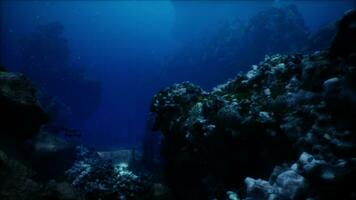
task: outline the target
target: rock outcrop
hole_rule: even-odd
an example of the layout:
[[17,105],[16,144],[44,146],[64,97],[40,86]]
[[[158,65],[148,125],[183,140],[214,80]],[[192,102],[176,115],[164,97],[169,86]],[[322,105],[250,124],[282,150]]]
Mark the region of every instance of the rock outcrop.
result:
[[179,199],[205,199],[214,197],[221,199],[241,195],[248,199],[353,199],[356,195],[352,187],[356,172],[355,149],[355,134],[356,98],[355,77],[356,57],[354,37],[355,11],[349,11],[339,23],[339,29],[329,52],[318,52],[308,55],[299,54],[266,56],[265,59],[245,74],[240,74],[234,79],[215,88],[209,93],[190,83],[176,84],[161,91],[154,97],[151,110],[156,116],[155,128],[164,134],[162,149],[165,165],[165,178]]
[[43,124],[47,121],[47,115],[42,108],[36,98],[35,93],[35,89],[30,82],[24,75],[7,72],[0,71],[0,108],[1,112],[0,129],[0,138],[5,138],[26,139],[37,134],[40,127]]

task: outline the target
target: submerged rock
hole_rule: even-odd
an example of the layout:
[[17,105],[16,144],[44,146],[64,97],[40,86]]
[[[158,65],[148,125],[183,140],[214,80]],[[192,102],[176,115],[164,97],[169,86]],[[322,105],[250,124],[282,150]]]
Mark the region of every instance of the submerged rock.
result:
[[[234,79],[208,93],[203,91],[197,86],[185,83],[166,88],[154,97],[151,110],[156,115],[156,128],[163,133],[162,153],[164,157],[165,179],[178,198],[187,199],[202,199],[212,197],[227,198],[227,190],[241,188],[245,184],[245,189],[241,193],[246,193],[246,199],[352,199],[356,195],[351,186],[356,174],[354,157],[356,138],[354,134],[356,129],[353,118],[356,112],[355,101],[356,94],[355,81],[355,44],[351,35],[355,22],[354,11],[349,11],[340,22],[339,31],[332,44],[330,52],[318,52],[308,55],[278,55],[268,56],[245,75],[239,75]],[[346,45],[346,51],[338,51],[339,46]],[[247,177],[260,177],[263,179],[245,178]],[[270,177],[269,181],[261,180]]]
[[0,129],[0,138],[27,139],[37,134],[41,125],[47,121],[47,116],[46,114],[40,105],[35,95],[35,89],[32,84],[24,75],[7,72],[0,72],[0,108],[1,112]]
[[129,168],[128,163],[114,163],[110,160],[102,159],[98,153],[82,146],[77,146],[77,158],[71,168],[66,171],[66,175],[74,187],[83,192],[86,199],[152,199],[153,191],[153,184],[148,178],[134,174]]

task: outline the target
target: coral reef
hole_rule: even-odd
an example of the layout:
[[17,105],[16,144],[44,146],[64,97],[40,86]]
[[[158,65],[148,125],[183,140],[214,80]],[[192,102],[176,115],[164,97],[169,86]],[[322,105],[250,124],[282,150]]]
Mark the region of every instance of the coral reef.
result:
[[151,110],[156,116],[155,128],[163,133],[162,152],[164,159],[166,181],[179,199],[189,199],[224,198],[237,199],[239,195],[249,199],[353,199],[356,194],[352,187],[355,176],[355,126],[353,118],[356,114],[356,106],[355,69],[356,65],[355,36],[356,11],[349,11],[338,23],[339,28],[329,51],[303,55],[299,54],[266,56],[265,59],[245,74],[240,74],[234,79],[213,89],[210,93],[204,91],[199,87],[187,82],[180,84],[176,84],[161,91],[153,99]]

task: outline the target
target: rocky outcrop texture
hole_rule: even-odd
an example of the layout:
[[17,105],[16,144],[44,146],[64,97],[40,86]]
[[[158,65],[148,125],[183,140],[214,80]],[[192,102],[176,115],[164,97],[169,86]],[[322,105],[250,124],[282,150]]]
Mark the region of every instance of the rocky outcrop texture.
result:
[[47,121],[47,116],[46,114],[38,102],[35,95],[35,90],[31,83],[27,78],[20,74],[11,73],[2,71],[0,71],[0,109],[1,113],[0,128],[0,138],[8,138],[25,139],[37,134],[38,131],[41,125]]
[[355,33],[356,11],[349,11],[338,24],[339,28],[329,52],[318,52],[308,55],[299,54],[266,56],[265,59],[245,74],[240,74],[234,79],[213,89],[213,92],[205,92],[199,87],[187,82],[174,85],[163,90],[154,97],[151,110],[156,115],[155,128],[161,131],[164,136],[162,147],[165,165],[165,178],[179,199],[191,199],[224,198],[237,199],[239,195],[246,199],[353,199],[356,194],[352,187],[356,172],[355,145],[356,87],[356,68]]

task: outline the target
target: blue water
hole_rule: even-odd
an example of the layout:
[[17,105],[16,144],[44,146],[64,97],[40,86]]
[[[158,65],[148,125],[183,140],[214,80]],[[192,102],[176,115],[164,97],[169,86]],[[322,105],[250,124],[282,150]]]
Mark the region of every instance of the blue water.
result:
[[[223,24],[237,19],[245,22],[259,12],[274,6],[280,7],[292,3],[296,5],[303,17],[308,28],[312,32],[324,25],[339,18],[346,10],[355,7],[354,1],[343,1],[38,1],[1,1],[1,55],[0,62],[6,66],[7,70],[20,71],[21,62],[21,46],[18,41],[22,36],[31,34],[37,26],[57,21],[63,25],[63,32],[61,36],[67,40],[69,49],[69,61],[73,67],[80,67],[84,72],[85,77],[99,81],[101,85],[101,99],[94,112],[83,121],[72,119],[70,126],[83,132],[82,142],[98,148],[113,148],[127,146],[140,146],[146,127],[146,120],[152,96],[159,90],[173,83],[185,80],[200,84],[208,90],[214,85],[225,82],[217,79],[212,80],[205,72],[204,66],[200,66],[202,75],[189,76],[190,71],[178,64],[169,66],[170,60],[183,51],[187,55],[191,55],[193,60],[196,54],[195,49],[201,49],[204,42],[214,38]],[[85,102],[78,90],[77,94],[68,94],[68,97],[80,102]],[[251,66],[236,66],[237,71],[245,71]],[[229,74],[232,79],[237,74]],[[216,78],[220,74],[211,74]]]

